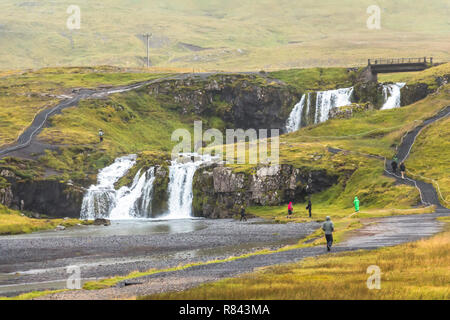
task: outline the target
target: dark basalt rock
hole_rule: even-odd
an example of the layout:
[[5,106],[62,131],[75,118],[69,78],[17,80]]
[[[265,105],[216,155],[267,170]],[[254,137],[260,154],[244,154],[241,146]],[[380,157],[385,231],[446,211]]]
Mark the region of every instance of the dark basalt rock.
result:
[[291,201],[299,202],[304,201],[309,194],[320,192],[328,188],[337,182],[337,176],[330,175],[324,170],[307,170],[283,164],[274,166],[259,166],[248,172],[234,173],[231,168],[222,166],[212,166],[198,170],[194,176],[193,193],[193,208],[195,216],[210,218],[228,218],[238,213],[239,205],[279,205]]
[[182,80],[169,80],[147,86],[148,93],[154,96],[167,108],[183,114],[220,118],[229,128],[256,129],[283,129],[292,108],[302,96],[292,88],[284,84],[254,75],[215,75],[205,79],[199,78],[190,78]]

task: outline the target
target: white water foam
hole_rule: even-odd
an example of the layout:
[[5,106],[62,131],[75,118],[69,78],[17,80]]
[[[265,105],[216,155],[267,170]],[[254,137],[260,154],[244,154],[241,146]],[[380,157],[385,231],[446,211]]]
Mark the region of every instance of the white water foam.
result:
[[385,101],[381,109],[382,110],[391,109],[400,107],[401,101],[401,88],[403,88],[404,87],[406,83],[393,83],[395,84],[391,84],[383,85],[383,91],[384,101]]
[[114,188],[114,184],[132,168],[136,162],[136,155],[130,155],[118,158],[117,158],[113,164],[100,170],[97,179],[97,184],[90,186],[83,199],[81,211],[80,215],[81,219],[85,219],[92,220],[92,219],[109,217],[109,213],[115,205],[116,201],[116,191]]

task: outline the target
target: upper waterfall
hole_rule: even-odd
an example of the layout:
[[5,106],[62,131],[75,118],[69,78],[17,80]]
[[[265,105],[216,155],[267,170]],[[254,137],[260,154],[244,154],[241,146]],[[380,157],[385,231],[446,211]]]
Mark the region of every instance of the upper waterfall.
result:
[[395,84],[391,84],[383,85],[383,91],[384,103],[381,109],[381,110],[388,109],[396,108],[400,107],[401,103],[401,88],[403,88],[404,87],[406,83],[393,83]]
[[[352,104],[353,87],[343,88],[334,90],[320,91],[312,93],[303,94],[300,101],[295,106],[291,112],[286,123],[286,132],[292,132],[296,131],[305,125],[319,123],[328,120],[330,110],[334,107],[340,107]],[[316,96],[315,100],[310,98],[315,94]]]

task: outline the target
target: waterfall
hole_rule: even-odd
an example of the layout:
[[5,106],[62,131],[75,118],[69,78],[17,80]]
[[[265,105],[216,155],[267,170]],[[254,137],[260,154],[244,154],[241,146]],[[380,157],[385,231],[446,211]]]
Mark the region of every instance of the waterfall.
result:
[[104,168],[99,171],[97,179],[97,185],[90,186],[83,199],[81,211],[80,215],[81,219],[90,219],[109,217],[109,214],[115,204],[116,198],[116,191],[114,188],[114,184],[132,168],[136,162],[136,155],[129,155],[123,157],[117,158],[113,164]]
[[208,155],[201,156],[195,153],[189,154],[180,154],[178,159],[173,160],[169,169],[169,178],[168,193],[169,197],[168,202],[169,213],[163,217],[169,219],[181,219],[190,218],[192,214],[193,186],[193,178],[196,171],[201,165],[216,159],[216,157],[212,157]]
[[401,88],[403,88],[404,87],[406,83],[393,83],[395,84],[391,84],[383,85],[383,89],[384,103],[381,109],[382,110],[396,108],[400,107],[401,99]]
[[303,94],[300,101],[295,105],[288,118],[286,124],[286,132],[290,133],[291,132],[297,131],[300,127],[301,123],[301,119],[302,113],[305,103],[305,94]]
[[349,88],[345,88],[339,89],[334,90],[322,91],[317,92],[316,102],[315,123],[327,122],[330,110],[334,107],[340,107],[352,104],[351,99],[353,92],[353,87]]
[[[348,88],[343,88],[334,90],[322,91],[316,92],[315,107],[311,108],[311,96],[313,93],[304,94],[299,103],[296,104],[290,114],[286,124],[286,132],[293,132],[302,127],[302,122],[305,126],[312,123],[308,123],[310,119],[313,119],[313,123],[318,123],[328,120],[330,110],[334,107],[340,107],[350,105],[353,92],[353,87]],[[304,112],[305,101],[306,99],[306,111]],[[315,114],[310,115],[311,111]]]
[[133,179],[131,187],[125,186],[115,191],[114,184],[122,177],[136,164],[136,155],[130,155],[116,159],[113,164],[99,171],[97,180],[97,184],[90,187],[83,198],[81,213],[80,215],[81,219],[86,219],[90,220],[98,218],[119,219],[129,219],[141,217],[145,218],[151,216],[151,200],[153,188],[154,174],[154,168],[152,167],[142,174],[140,169]]
[[155,179],[153,166],[148,171],[141,175],[139,170],[134,179],[131,187],[124,186],[117,191],[116,197],[117,199],[114,207],[110,213],[109,218],[115,220],[121,219],[144,218],[151,217],[151,203],[153,187],[153,183]]

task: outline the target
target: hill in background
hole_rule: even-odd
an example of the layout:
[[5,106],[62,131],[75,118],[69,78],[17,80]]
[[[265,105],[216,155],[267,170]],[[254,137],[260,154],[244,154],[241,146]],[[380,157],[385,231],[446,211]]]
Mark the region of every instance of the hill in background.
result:
[[[142,67],[145,63],[145,41],[141,34],[148,32],[152,34],[150,56],[152,65],[161,68],[178,68],[191,71],[218,70],[271,70],[284,68],[320,66],[352,66],[365,64],[368,58],[420,56],[433,56],[437,62],[449,60],[450,45],[449,6],[446,0],[422,1],[397,0],[393,1],[380,0],[375,3],[381,7],[381,30],[369,30],[366,24],[369,14],[365,11],[375,1],[361,0],[324,0],[320,1],[264,0],[259,1],[239,0],[220,1],[216,0],[193,0],[147,1],[140,0],[58,1],[23,1],[3,0],[0,4],[0,69],[18,69],[50,66],[99,65],[103,64],[130,67]],[[66,27],[68,17],[67,8],[75,3],[81,10],[81,29],[71,31]]]

